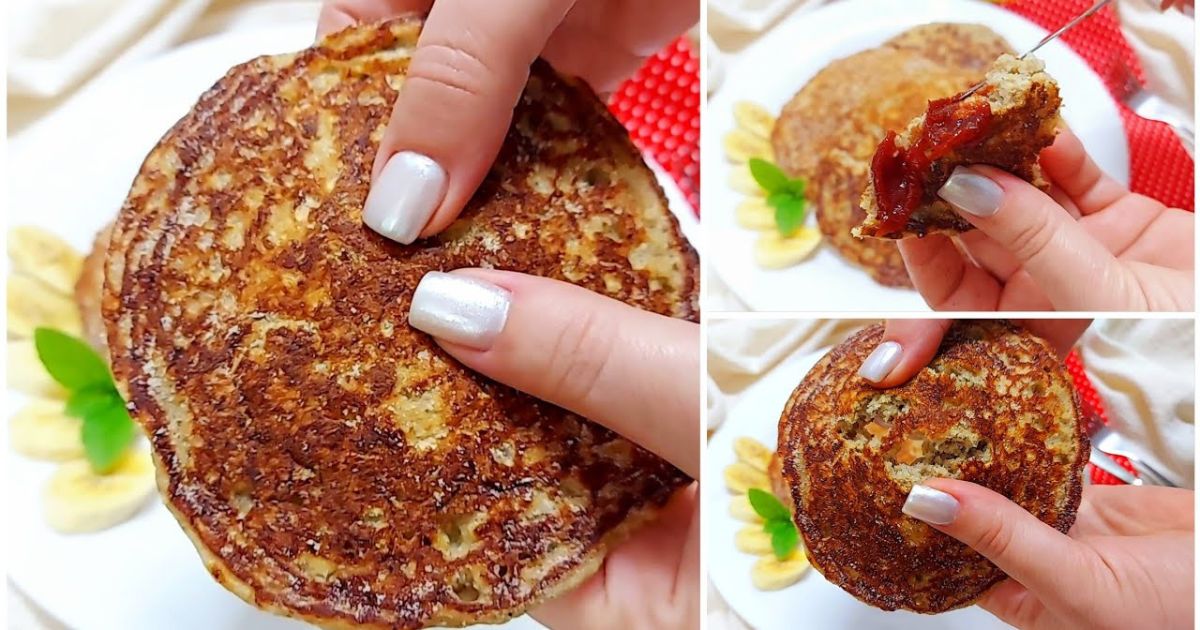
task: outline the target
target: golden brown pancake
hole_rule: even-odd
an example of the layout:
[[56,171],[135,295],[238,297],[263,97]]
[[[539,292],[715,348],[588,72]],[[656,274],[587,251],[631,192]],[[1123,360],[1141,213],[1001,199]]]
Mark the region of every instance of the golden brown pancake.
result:
[[855,373],[882,338],[883,326],[871,326],[834,348],[810,371],[791,396],[780,419],[777,452],[808,557],[827,579],[873,607],[935,613],[968,605],[1006,575],[972,549],[900,511],[912,486],[933,477],[956,478],[980,484],[1004,495],[1059,531],[1066,532],[1074,521],[1082,486],[1081,472],[1090,452],[1071,378],[1047,342],[1008,322],[965,320],[952,325],[932,362],[907,383],[891,389],[876,389]]
[[[889,133],[877,148],[869,179],[860,204],[866,214],[861,225],[853,230],[856,236],[900,238],[936,233],[957,234],[974,228],[936,195],[956,167],[983,164],[1007,170],[1044,190],[1049,189],[1038,161],[1041,150],[1052,144],[1061,123],[1059,112],[1061,101],[1057,84],[1044,70],[1044,64],[1036,58],[1018,59],[1006,53],[989,69],[981,89],[968,96],[930,103],[928,111],[913,120],[897,134]],[[884,175],[881,183],[876,172]]]
[[259,58],[231,69],[148,155],[116,222],[108,251],[103,309],[116,381],[151,441],[163,496],[219,583],[254,605],[326,627],[405,628],[503,621],[576,586],[598,569],[606,553],[690,480],[673,466],[598,425],[486,379],[462,366],[406,321],[413,290],[425,272],[466,267],[500,268],[566,280],[658,314],[696,320],[696,255],[682,237],[656,180],[618,122],[582,82],[560,77],[544,63],[535,63],[497,162],[457,222],[437,237],[402,246],[373,233],[361,221],[373,159],[422,25],[412,17],[346,29],[299,53]]
[[912,286],[895,244],[853,237],[850,230],[865,218],[859,202],[869,174],[870,159],[887,130],[903,125],[925,110],[928,100],[952,95],[979,81],[985,68],[998,56],[1010,49],[1005,41],[983,25],[933,24],[912,28],[880,46],[831,63],[815,75],[784,107],[771,138],[778,165],[792,176],[808,180],[809,199],[816,205],[819,227],[843,257],[867,271],[878,282],[887,286]]

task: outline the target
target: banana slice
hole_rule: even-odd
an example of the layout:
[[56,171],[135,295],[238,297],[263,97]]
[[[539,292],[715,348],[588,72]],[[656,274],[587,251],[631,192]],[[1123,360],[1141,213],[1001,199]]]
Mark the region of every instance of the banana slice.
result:
[[820,232],[816,229],[808,226],[803,226],[791,235],[786,237],[781,235],[776,231],[766,232],[761,235],[755,245],[755,255],[757,263],[762,267],[770,269],[779,269],[789,267],[802,261],[814,251],[821,238]]
[[734,443],[733,448],[739,460],[748,464],[757,470],[767,473],[773,452],[763,444],[752,438],[746,437],[739,437]]
[[82,326],[78,310],[71,299],[56,292],[32,277],[18,274],[9,275],[7,287],[7,329],[9,338],[27,338],[33,336],[33,329],[39,326],[46,326],[60,330],[69,334],[78,335]]
[[762,525],[747,525],[737,532],[735,539],[735,546],[740,550],[746,553],[757,555],[769,554],[773,553],[770,535],[764,531]]
[[746,199],[738,205],[735,211],[735,218],[742,227],[754,230],[776,230],[775,215],[775,210],[767,204],[765,199],[761,197],[751,197]]
[[150,455],[146,450],[131,449],[110,473],[103,475],[95,474],[86,460],[76,460],[62,464],[51,478],[43,492],[43,509],[47,523],[54,529],[63,533],[79,533],[103,530],[129,519],[143,506],[154,489],[155,474]]
[[761,138],[769,139],[776,123],[775,117],[763,107],[755,103],[747,101],[740,101],[734,104],[733,113],[734,119],[741,128]]
[[63,401],[36,399],[17,412],[10,421],[10,442],[17,452],[29,457],[54,461],[63,461],[85,457],[81,434],[81,420],[65,415]]
[[770,144],[763,138],[741,129],[734,129],[726,134],[723,139],[723,144],[728,160],[737,163],[742,163],[756,157],[769,160],[774,158]]
[[737,462],[726,467],[724,471],[725,480],[728,488],[738,494],[746,493],[750,488],[757,488],[769,491],[770,483],[766,474],[762,471],[758,470],[743,462]]
[[73,295],[75,283],[82,270],[83,260],[81,254],[55,234],[34,226],[20,226],[9,229],[7,243],[9,256],[15,270],[32,277],[65,296]]
[[771,553],[763,556],[755,563],[752,569],[752,580],[756,588],[763,590],[779,590],[795,583],[808,571],[809,563],[803,551],[798,547],[785,560],[779,560]]
[[765,192],[754,179],[746,165],[737,165],[732,171],[729,180],[730,186],[736,191],[752,197],[765,197]]
[[755,523],[761,525],[763,521],[762,517],[755,512],[749,501],[748,496],[744,494],[739,494],[731,497],[730,510],[730,514],[736,519],[750,523]]
[[65,400],[67,396],[66,390],[49,376],[38,357],[33,340],[11,340],[7,342],[6,356],[7,384],[9,388],[37,397]]

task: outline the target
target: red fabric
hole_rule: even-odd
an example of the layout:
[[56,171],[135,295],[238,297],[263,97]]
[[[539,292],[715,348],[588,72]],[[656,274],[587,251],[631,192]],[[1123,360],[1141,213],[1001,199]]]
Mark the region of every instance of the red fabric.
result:
[[653,56],[630,78],[620,85],[610,99],[609,108],[628,130],[635,144],[643,151],[649,154],[671,175],[695,211],[699,213],[700,172],[699,163],[700,107],[700,59],[687,37],[681,37]]
[[[1173,131],[1166,124],[1141,118],[1118,102],[1129,145],[1130,153],[1131,190],[1155,198],[1172,207],[1194,210],[1194,163]],[[1138,79],[1144,83],[1144,72],[1136,55],[1121,33],[1115,8],[1110,5],[1062,35],[1061,39],[1079,54],[1106,83],[1114,97],[1117,92],[1115,68],[1122,65],[1130,68]],[[1003,5],[1047,30],[1054,31],[1092,5],[1093,0],[1011,0]]]
[[[1086,374],[1080,357],[1076,351],[1071,351],[1065,362],[1066,366],[1073,379],[1076,389],[1079,394],[1083,413],[1087,417],[1098,417],[1107,425],[1109,422],[1102,401],[1094,386]],[[1086,469],[1093,483],[1100,485],[1116,485],[1124,483],[1112,475],[1088,463]],[[1125,457],[1113,455],[1112,459],[1122,467],[1136,475],[1136,471]]]

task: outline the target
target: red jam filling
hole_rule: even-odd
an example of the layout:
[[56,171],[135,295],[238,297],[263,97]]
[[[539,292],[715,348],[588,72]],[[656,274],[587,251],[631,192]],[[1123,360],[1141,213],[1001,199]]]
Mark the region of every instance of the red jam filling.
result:
[[958,149],[980,141],[987,135],[992,118],[991,110],[986,99],[958,101],[958,97],[930,101],[920,136],[908,149],[897,147],[895,132],[889,132],[878,147],[871,164],[878,209],[876,220],[879,225],[877,234],[884,235],[904,230],[909,218],[924,196],[923,178],[934,161]]

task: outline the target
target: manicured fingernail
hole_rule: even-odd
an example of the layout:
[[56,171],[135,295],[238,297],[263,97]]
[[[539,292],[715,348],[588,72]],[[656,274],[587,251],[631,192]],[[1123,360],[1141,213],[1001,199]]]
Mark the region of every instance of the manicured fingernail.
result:
[[475,278],[440,272],[429,272],[422,278],[414,292],[408,318],[409,324],[415,328],[441,339],[480,350],[489,349],[505,325],[510,303],[510,293],[501,287]]
[[900,361],[902,348],[899,343],[892,341],[887,341],[876,347],[859,368],[858,375],[876,384],[884,379]]
[[923,485],[914,485],[911,490],[902,509],[904,514],[931,524],[944,525],[951,523],[956,518],[959,508],[959,503],[952,495]]
[[446,188],[446,174],[443,168],[428,157],[411,151],[403,151],[394,155],[388,160],[377,179],[373,182],[364,207],[364,221],[371,229],[392,240],[409,245],[416,239],[442,201]]
[[992,216],[997,212],[1003,200],[1003,190],[992,180],[965,167],[955,167],[951,176],[937,193],[941,198],[966,213],[982,217]]

